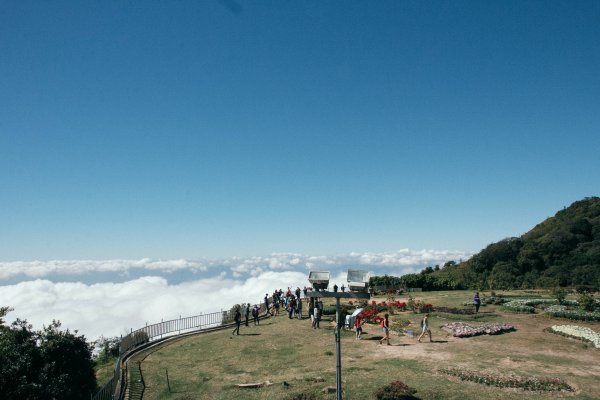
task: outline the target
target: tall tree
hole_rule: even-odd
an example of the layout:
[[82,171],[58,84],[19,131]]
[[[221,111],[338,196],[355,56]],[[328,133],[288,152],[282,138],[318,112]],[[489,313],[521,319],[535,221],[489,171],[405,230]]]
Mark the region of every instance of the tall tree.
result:
[[0,392],[4,400],[47,400],[73,400],[89,398],[90,394],[96,389],[96,382],[91,354],[91,346],[86,342],[85,337],[74,332],[60,330],[60,322],[54,321],[47,327],[40,331],[33,331],[32,326],[25,321],[17,319],[11,326],[0,326]]

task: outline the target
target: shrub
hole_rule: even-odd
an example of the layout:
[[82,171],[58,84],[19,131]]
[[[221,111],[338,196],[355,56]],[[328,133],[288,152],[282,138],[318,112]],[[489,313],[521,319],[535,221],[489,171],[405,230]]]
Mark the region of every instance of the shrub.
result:
[[594,311],[596,307],[595,301],[593,296],[588,292],[584,292],[580,293],[577,300],[579,304],[580,309],[584,310],[585,311]]
[[319,398],[315,393],[311,392],[304,392],[306,393],[302,393],[295,395],[293,395],[287,399],[291,400],[316,400]]
[[545,313],[548,315],[559,318],[565,318],[573,320],[596,321],[600,321],[600,312],[587,312],[579,310],[570,309],[565,306],[561,305],[555,305],[549,307],[545,309]]
[[566,292],[563,288],[557,287],[553,289],[552,289],[551,293],[555,298],[557,300],[558,304],[563,304],[564,301],[566,297]]
[[419,312],[422,313],[428,313],[432,311],[433,309],[433,305],[428,303],[426,304],[422,304],[420,308],[419,306]]
[[375,392],[375,396],[377,400],[402,400],[417,399],[414,395],[416,393],[416,389],[412,388],[400,381],[394,381],[380,388]]
[[591,292],[595,292],[598,291],[598,287],[595,285],[577,285],[575,289],[577,293]]
[[395,291],[392,289],[388,289],[386,298],[387,302],[391,303],[395,301]]
[[400,335],[404,335],[405,328],[409,326],[411,324],[409,320],[405,320],[399,319],[397,320],[391,321],[390,325],[390,329]]

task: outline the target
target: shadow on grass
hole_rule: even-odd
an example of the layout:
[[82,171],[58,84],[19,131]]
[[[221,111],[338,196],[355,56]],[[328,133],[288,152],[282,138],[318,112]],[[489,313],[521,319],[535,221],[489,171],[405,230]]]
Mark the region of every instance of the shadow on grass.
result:
[[448,341],[446,340],[433,340],[431,341],[422,341],[418,343],[448,343]]

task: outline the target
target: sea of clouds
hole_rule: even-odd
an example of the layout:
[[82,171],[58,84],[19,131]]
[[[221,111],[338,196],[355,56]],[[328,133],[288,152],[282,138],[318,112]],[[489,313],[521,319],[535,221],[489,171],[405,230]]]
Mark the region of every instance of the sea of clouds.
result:
[[355,253],[333,256],[311,256],[286,253],[260,257],[236,257],[219,260],[103,260],[25,261],[0,262],[0,305],[15,308],[5,319],[9,322],[17,318],[26,319],[37,329],[59,319],[65,329],[77,330],[92,341],[102,335],[106,337],[117,336],[149,324],[171,319],[230,309],[232,305],[240,303],[260,303],[266,293],[272,294],[273,290],[309,286],[307,276],[310,271],[331,271],[331,284],[345,285],[347,269],[364,269],[376,275],[400,275],[419,271],[427,266],[442,265],[448,261],[466,260],[473,254],[465,252],[403,249],[395,252],[375,253]]

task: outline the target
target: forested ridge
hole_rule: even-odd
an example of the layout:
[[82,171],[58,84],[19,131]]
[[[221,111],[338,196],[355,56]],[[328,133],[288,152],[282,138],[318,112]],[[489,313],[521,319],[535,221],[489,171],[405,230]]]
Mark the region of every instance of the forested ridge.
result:
[[371,283],[375,285],[393,285],[409,287],[421,287],[426,290],[465,289],[497,289],[574,286],[596,290],[600,284],[600,197],[589,197],[575,202],[539,224],[522,236],[507,238],[491,244],[468,260],[461,262],[449,262],[442,266],[427,267],[421,273],[405,275],[401,277],[373,277]]

